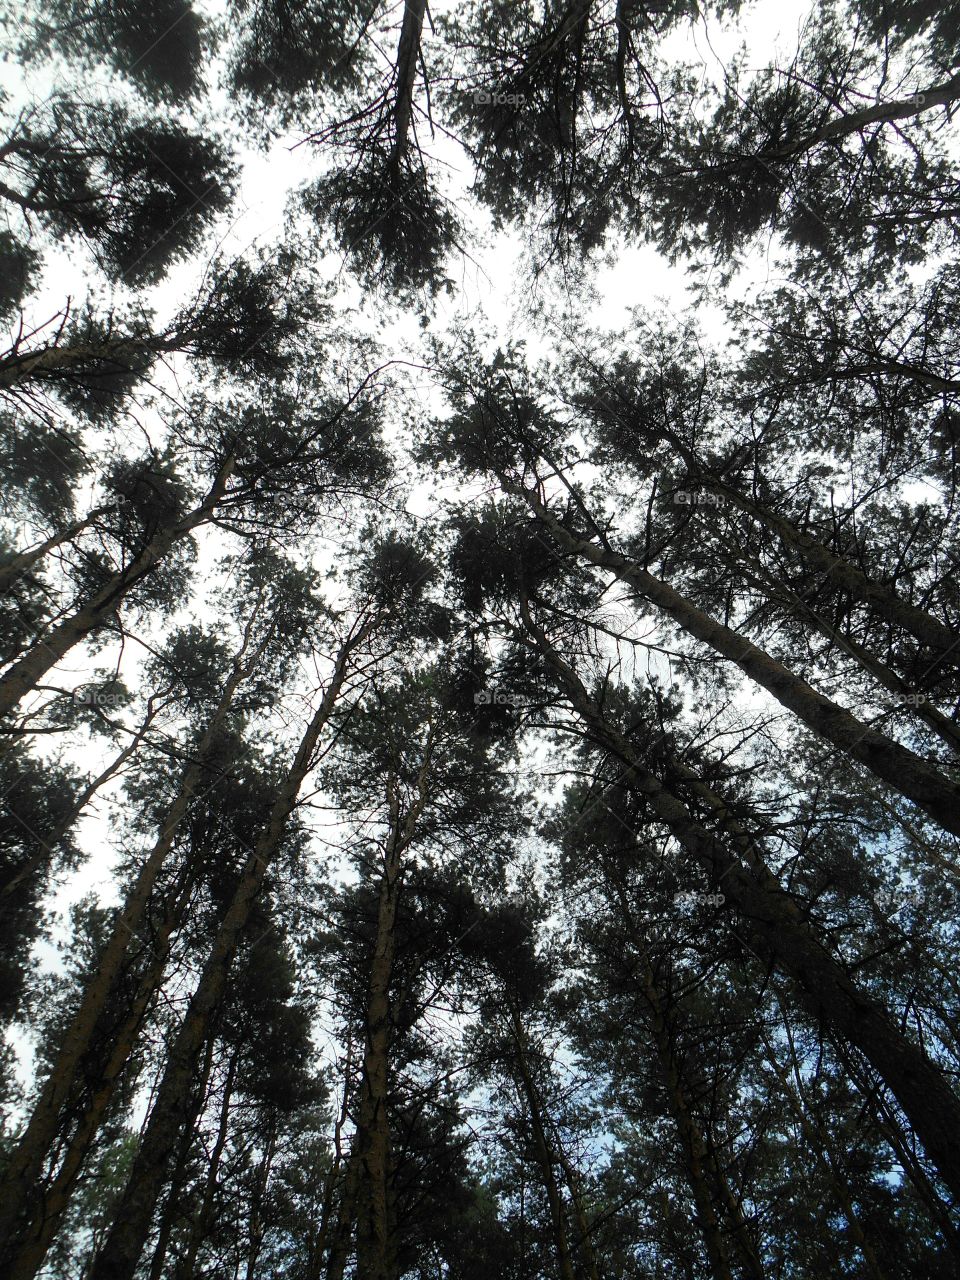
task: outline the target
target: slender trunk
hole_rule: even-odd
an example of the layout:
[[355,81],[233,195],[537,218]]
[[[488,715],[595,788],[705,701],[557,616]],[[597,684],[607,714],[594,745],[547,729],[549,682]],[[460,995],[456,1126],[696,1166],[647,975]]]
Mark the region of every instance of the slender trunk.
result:
[[[235,1051],[231,1056],[226,1078],[224,1083],[215,1142],[208,1161],[201,1205],[191,1224],[186,1252],[177,1264],[176,1275],[184,1280],[192,1280],[196,1272],[196,1261],[200,1248],[208,1233],[211,1225],[219,1170],[229,1131],[230,1110],[239,1059],[239,1051]],[[191,1133],[188,1125],[184,1130],[182,1148],[188,1148]],[[215,1037],[211,1035],[208,1040],[208,1045],[213,1046]]]
[[807,1145],[829,1181],[846,1220],[850,1238],[859,1250],[871,1280],[886,1280],[875,1251],[866,1236],[857,1215],[843,1176],[838,1168],[830,1136],[816,1116],[807,1111],[800,1091],[801,1083],[793,1037],[784,1014],[784,1023],[793,1059],[795,1085],[791,1084],[769,1041],[764,1037],[767,1061],[777,1079],[781,1093],[796,1116]]
[[52,535],[35,547],[15,555],[0,566],[0,593],[5,593],[14,581],[53,550],[72,539],[89,527],[102,515],[114,509],[111,505],[104,505],[94,509],[86,516],[70,525],[59,533]]
[[404,12],[397,52],[396,69],[397,85],[394,112],[394,141],[390,166],[399,170],[409,145],[417,67],[421,47],[422,31],[426,10],[426,0],[404,0]]
[[127,899],[101,955],[95,975],[87,985],[78,1008],[65,1033],[57,1057],[21,1139],[12,1154],[0,1184],[0,1257],[8,1254],[14,1242],[17,1230],[37,1192],[40,1175],[60,1126],[62,1113],[83,1065],[96,1040],[101,1018],[118,985],[132,942],[139,932],[152,892],[203,776],[206,758],[223,725],[238,687],[248,676],[264,648],[261,644],[249,663],[241,661],[251,638],[249,629],[218,704],[199,743],[197,755],[185,771],[178,794],[168,810],[156,842],[128,892]]
[[592,1229],[587,1217],[582,1186],[579,1174],[564,1150],[561,1142],[558,1138],[555,1144],[557,1158],[563,1173],[579,1236],[574,1245],[573,1255],[583,1254],[583,1266],[588,1280],[600,1280],[600,1274],[591,1236]]
[[193,889],[193,877],[188,874],[178,893],[172,896],[164,918],[152,937],[153,958],[140,979],[120,1027],[110,1029],[105,1062],[92,1061],[97,1045],[85,1058],[83,1065],[83,1086],[85,1093],[79,1123],[59,1150],[60,1162],[52,1181],[36,1189],[36,1206],[29,1224],[21,1234],[18,1252],[12,1254],[6,1280],[33,1280],[54,1240],[61,1221],[75,1190],[76,1182],[103,1123],[124,1069],[129,1061],[150,1003],[160,986],[165,971],[171,933],[180,920]]
[[264,1154],[259,1165],[254,1198],[250,1216],[249,1236],[246,1263],[246,1273],[245,1280],[255,1280],[256,1269],[263,1243],[264,1231],[262,1220],[262,1206],[268,1184],[276,1147],[276,1132],[271,1128]]
[[125,568],[116,573],[75,612],[60,623],[22,655],[0,678],[0,716],[8,715],[49,669],[86,636],[108,623],[132,588],[152,571],[156,565],[178,541],[209,519],[222,500],[232,471],[232,463],[227,463],[220,471],[209,493],[201,505],[177,523],[159,531]]
[[813,536],[798,528],[785,517],[745,495],[738,489],[699,469],[693,474],[705,488],[730,501],[780,538],[783,543],[798,553],[811,567],[825,575],[832,583],[869,608],[874,614],[900,627],[942,657],[952,652],[951,665],[960,665],[960,650],[955,632],[924,610],[905,601],[892,588],[873,580],[844,558],[837,555]]
[[353,1055],[353,1040],[349,1037],[346,1053],[343,1100],[334,1128],[334,1155],[324,1179],[324,1186],[321,1202],[320,1220],[315,1234],[310,1233],[306,1270],[307,1280],[322,1280],[322,1259],[327,1248],[336,1189],[343,1162],[342,1137],[348,1114]]
[[[149,1280],[162,1280],[171,1237],[178,1214],[186,1177],[187,1162],[194,1134],[192,1126],[185,1126],[181,1139],[167,1197],[161,1219],[158,1234],[151,1261]],[[211,1036],[208,1040],[197,1089],[198,1102],[194,1123],[199,1115],[206,1097],[212,1070],[215,1045],[215,1038]]]
[[673,1021],[666,1009],[647,950],[647,944],[629,906],[621,881],[604,866],[605,878],[617,897],[621,919],[633,942],[639,966],[630,972],[639,983],[650,1012],[650,1028],[662,1077],[684,1155],[688,1183],[697,1209],[707,1251],[715,1277],[732,1277],[726,1242],[707,1175],[708,1166],[724,1207],[731,1218],[747,1274],[754,1280],[764,1280],[764,1272],[737,1201],[721,1168],[712,1147],[695,1119],[680,1061],[676,1053]]
[[357,1260],[359,1273],[366,1280],[392,1280],[390,1261],[390,1218],[388,1196],[390,1137],[387,1109],[389,1080],[390,992],[395,952],[395,927],[400,888],[399,829],[398,803],[395,797],[391,800],[392,826],[379,893],[377,931],[370,972],[365,1021],[365,1045],[356,1138],[361,1174],[357,1219]]
[[812,606],[808,604],[776,577],[753,569],[745,571],[747,577],[767,591],[773,590],[783,592],[792,597],[789,607],[801,606],[814,628],[829,641],[847,653],[871,678],[896,697],[900,704],[925,722],[952,751],[960,751],[960,725],[938,709],[924,696],[920,695],[899,675],[883,662],[854,641],[842,634]]
[[361,1171],[357,1208],[357,1270],[364,1280],[395,1280],[396,1267],[392,1242],[392,1217],[389,1192],[390,1136],[388,1110],[389,1078],[389,1053],[392,1025],[390,996],[396,941],[396,920],[401,888],[402,855],[411,843],[427,797],[427,785],[433,750],[430,732],[418,776],[416,797],[406,814],[402,813],[397,779],[392,777],[388,784],[389,828],[379,889],[377,934],[371,963],[365,1019],[365,1047],[355,1142]]
[[608,569],[663,611],[687,633],[709,645],[714,651],[736,664],[750,678],[765,689],[817,734],[868,768],[874,775],[909,799],[947,830],[960,836],[960,787],[911,751],[874,730],[818,692],[740,634],[709,616],[676,591],[628,557],[569,533],[533,492],[511,484],[511,491],[520,492],[563,549],[600,568]]
[[520,602],[524,626],[541,653],[559,677],[574,708],[599,742],[623,761],[631,782],[656,816],[712,877],[717,877],[757,946],[796,983],[805,1008],[818,1023],[826,1023],[838,1040],[854,1045],[879,1073],[898,1100],[929,1157],[952,1192],[960,1198],[960,1103],[939,1069],[851,979],[811,929],[799,909],[768,868],[754,839],[729,813],[726,804],[679,762],[673,765],[706,804],[731,841],[729,845],[701,824],[681,799],[645,767],[640,751],[606,720],[571,667],[561,659],[532,618],[525,598]]
[[321,734],[331,716],[345,680],[352,652],[374,628],[370,621],[353,633],[341,646],[331,680],[302,739],[293,762],[278,791],[265,828],[244,867],[232,899],[222,919],[183,1022],[169,1050],[164,1074],[124,1192],[105,1242],[92,1267],[92,1280],[131,1280],[147,1238],[153,1213],[183,1121],[184,1107],[200,1051],[221,1008],[231,964],[261,890],[265,874],[280,845],[303,782],[310,769]]
[[558,1266],[561,1280],[576,1280],[568,1240],[563,1202],[554,1169],[557,1157],[547,1136],[539,1090],[529,1068],[525,1050],[525,1033],[517,1005],[511,1002],[509,1006],[511,1030],[515,1048],[515,1061],[522,1095],[526,1103],[534,1145],[549,1206]]
[[901,1120],[884,1096],[882,1087],[870,1080],[861,1061],[855,1059],[845,1046],[837,1045],[838,1056],[850,1078],[870,1106],[878,1133],[890,1147],[936,1227],[943,1236],[955,1258],[960,1258],[960,1232],[950,1214],[950,1209],[930,1180],[917,1153],[913,1135],[904,1132]]
[[0,888],[0,920],[2,916],[4,900],[9,897],[24,880],[33,876],[54,854],[61,841],[67,836],[89,802],[104,784],[117,774],[123,766],[135,753],[156,716],[158,709],[153,707],[152,701],[143,723],[135,733],[128,744],[83,790],[68,814],[44,841],[39,850],[19,868]]
[[336,1222],[325,1274],[325,1280],[343,1280],[350,1251],[350,1243],[356,1216],[361,1169],[358,1151],[355,1144],[349,1157],[340,1198]]

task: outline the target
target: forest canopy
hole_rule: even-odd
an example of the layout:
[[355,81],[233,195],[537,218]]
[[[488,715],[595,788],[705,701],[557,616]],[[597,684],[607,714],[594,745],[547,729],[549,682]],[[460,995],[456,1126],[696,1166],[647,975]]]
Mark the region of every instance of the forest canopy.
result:
[[828,0],[487,0],[0,0],[0,1264],[5,1280],[939,1280],[960,1276],[960,145],[960,5]]

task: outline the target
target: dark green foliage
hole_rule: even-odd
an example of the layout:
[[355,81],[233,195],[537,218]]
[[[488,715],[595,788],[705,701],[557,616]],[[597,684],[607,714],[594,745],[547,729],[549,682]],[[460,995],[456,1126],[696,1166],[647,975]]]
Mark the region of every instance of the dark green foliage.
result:
[[197,249],[210,223],[228,205],[235,168],[219,143],[171,121],[133,115],[116,105],[83,105],[66,98],[54,98],[37,120],[15,124],[4,143],[0,193],[5,200],[58,235],[82,237],[108,278],[136,284],[156,283],[172,263]]
[[42,50],[50,46],[92,67],[104,61],[152,97],[177,100],[192,96],[199,88],[204,52],[204,22],[190,0],[152,0],[145,4],[137,0],[51,0],[37,29],[36,44]]

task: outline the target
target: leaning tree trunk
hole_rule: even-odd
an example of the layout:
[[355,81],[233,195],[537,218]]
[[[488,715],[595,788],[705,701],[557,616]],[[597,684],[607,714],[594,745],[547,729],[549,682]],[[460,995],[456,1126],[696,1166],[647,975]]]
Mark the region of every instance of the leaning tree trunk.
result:
[[86,516],[70,525],[59,533],[52,535],[38,545],[26,551],[18,553],[0,565],[0,593],[4,593],[21,576],[28,571],[51,551],[69,541],[88,528],[102,515],[114,509],[110,504],[95,508]]
[[960,836],[960,787],[913,752],[866,725],[806,683],[742,635],[714,619],[659,578],[628,557],[568,532],[535,493],[511,483],[508,490],[522,494],[561,549],[613,574],[636,589],[639,595],[653,603],[690,635],[708,644],[716,652],[737,665],[748,677],[767,690],[811,730],[869,769],[876,777],[905,796],[948,831]]
[[148,576],[173,546],[210,518],[222,500],[232,471],[232,463],[228,462],[221,469],[208,495],[201,504],[182,519],[156,533],[127,566],[116,573],[79,608],[34,644],[0,678],[0,717],[9,715],[25,695],[29,693],[48,671],[85,637],[109,623],[130,590]]
[[231,965],[261,890],[267,870],[278,850],[304,780],[312,765],[319,739],[337,703],[353,651],[373,629],[374,622],[366,622],[341,645],[331,680],[301,741],[290,768],[279,789],[266,826],[244,866],[236,890],[220,924],[185,1017],[169,1051],[163,1076],[127,1183],[103,1247],[93,1261],[89,1280],[132,1280],[149,1233],[152,1217],[184,1119],[184,1107],[200,1052],[223,1003]]
[[[86,987],[78,1009],[67,1028],[49,1076],[41,1092],[25,1130],[9,1160],[0,1183],[0,1257],[10,1258],[17,1250],[17,1235],[40,1206],[39,1186],[41,1171],[53,1148],[65,1109],[97,1040],[103,1015],[120,982],[134,940],[139,931],[159,876],[204,775],[206,759],[221,730],[239,686],[248,677],[262,653],[266,640],[246,663],[242,661],[250,636],[249,629],[218,703],[199,742],[196,755],[185,771],[177,794],[167,812],[157,840],[138,873],[99,960],[96,972]],[[153,966],[153,983],[158,983],[163,974]],[[115,1059],[116,1044],[125,1039],[123,1033],[115,1039],[111,1057]],[[133,1042],[122,1052],[124,1061]]]
[[[559,677],[573,706],[595,739],[624,762],[626,777],[654,814],[712,877],[717,877],[755,943],[795,983],[808,1014],[827,1025],[835,1038],[855,1046],[879,1073],[903,1109],[928,1156],[953,1194],[960,1199],[960,1101],[938,1068],[919,1047],[912,1043],[873,999],[855,984],[825,945],[816,937],[797,905],[768,868],[755,840],[730,816],[723,801],[701,783],[699,793],[730,838],[729,843],[702,825],[680,798],[646,767],[638,748],[606,720],[572,668],[560,658],[531,616],[526,599],[520,601],[524,626],[539,651]],[[676,761],[685,778],[692,772]]]

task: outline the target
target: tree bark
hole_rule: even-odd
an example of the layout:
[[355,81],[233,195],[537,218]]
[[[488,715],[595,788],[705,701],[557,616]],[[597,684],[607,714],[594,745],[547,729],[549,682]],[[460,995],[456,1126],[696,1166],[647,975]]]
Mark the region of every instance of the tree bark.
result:
[[232,462],[228,462],[221,470],[203,503],[177,523],[160,531],[125,568],[116,573],[77,611],[60,623],[21,656],[0,678],[0,717],[8,715],[45,674],[76,644],[87,635],[105,625],[116,612],[129,590],[148,575],[174,545],[211,517],[223,498],[232,470]]
[[148,1235],[154,1210],[184,1118],[184,1098],[188,1096],[199,1053],[222,1005],[231,964],[258,898],[268,866],[278,850],[304,780],[310,770],[321,733],[329,720],[344,684],[352,652],[373,629],[374,623],[369,621],[355,630],[340,647],[331,680],[303,737],[289,771],[280,786],[266,826],[244,866],[236,889],[219,927],[185,1017],[169,1051],[163,1077],[125,1189],[103,1246],[93,1263],[90,1280],[131,1280]]
[[389,1077],[389,1051],[392,1027],[390,994],[396,945],[396,920],[401,888],[402,855],[414,839],[417,824],[427,799],[427,786],[433,751],[432,732],[428,734],[423,760],[418,774],[416,796],[407,813],[403,814],[397,778],[388,780],[389,827],[379,891],[377,933],[371,964],[365,1020],[365,1046],[355,1142],[360,1172],[357,1206],[357,1272],[366,1280],[395,1280],[396,1269],[389,1187],[390,1159],[390,1133],[388,1111]]
[[600,568],[608,569],[678,624],[683,630],[738,666],[748,677],[767,690],[811,730],[866,767],[882,781],[905,796],[948,831],[960,836],[960,787],[914,753],[859,721],[856,717],[821,694],[742,635],[707,615],[674,589],[628,557],[568,532],[534,492],[510,483],[507,488],[522,495],[562,549]]
[[892,1091],[946,1185],[960,1199],[960,1101],[939,1069],[852,980],[810,928],[793,899],[784,890],[766,864],[757,843],[728,810],[727,805],[678,761],[674,767],[711,810],[730,844],[700,824],[685,804],[646,767],[637,748],[606,720],[572,668],[561,659],[532,618],[527,600],[520,600],[524,628],[561,681],[574,708],[595,739],[624,763],[626,779],[646,801],[655,818],[663,823],[709,874],[717,879],[761,952],[795,982],[805,1009],[819,1023],[824,1023],[838,1040],[856,1046]]
[[[650,1026],[656,1054],[684,1157],[689,1186],[696,1206],[710,1263],[717,1280],[732,1280],[731,1262],[722,1224],[715,1208],[710,1183],[715,1183],[723,1207],[731,1220],[732,1232],[738,1243],[746,1274],[753,1280],[765,1280],[762,1264],[736,1198],[694,1115],[675,1048],[674,1032],[647,950],[646,944],[629,908],[622,884],[605,871],[617,897],[621,917],[633,941],[639,960],[639,972],[635,972],[651,1014]],[[711,1180],[707,1175],[708,1167],[713,1175]]]
[[[61,1124],[62,1114],[99,1032],[102,1017],[122,975],[132,943],[141,926],[152,893],[203,776],[207,756],[229,712],[236,690],[252,671],[265,646],[265,640],[246,663],[243,659],[250,640],[250,626],[218,703],[200,741],[195,759],[186,767],[178,793],[166,815],[157,840],[132,885],[123,908],[100,957],[96,973],[86,987],[79,1006],[66,1031],[53,1066],[25,1130],[11,1156],[0,1185],[0,1257],[7,1256],[15,1245],[17,1231],[37,1193],[41,1172]],[[163,975],[152,968],[154,984]],[[112,1094],[113,1078],[108,1088]]]
[[94,509],[81,519],[74,522],[62,531],[47,538],[35,547],[15,555],[0,566],[0,593],[5,593],[16,579],[35,565],[51,551],[69,541],[88,528],[101,516],[115,509],[108,503]]
[[521,1093],[526,1103],[537,1158],[549,1206],[560,1280],[576,1280],[572,1262],[562,1199],[554,1168],[557,1160],[546,1131],[539,1092],[528,1065],[524,1045],[525,1034],[517,1004],[510,1003],[509,1011],[511,1032],[515,1048],[515,1060]]

